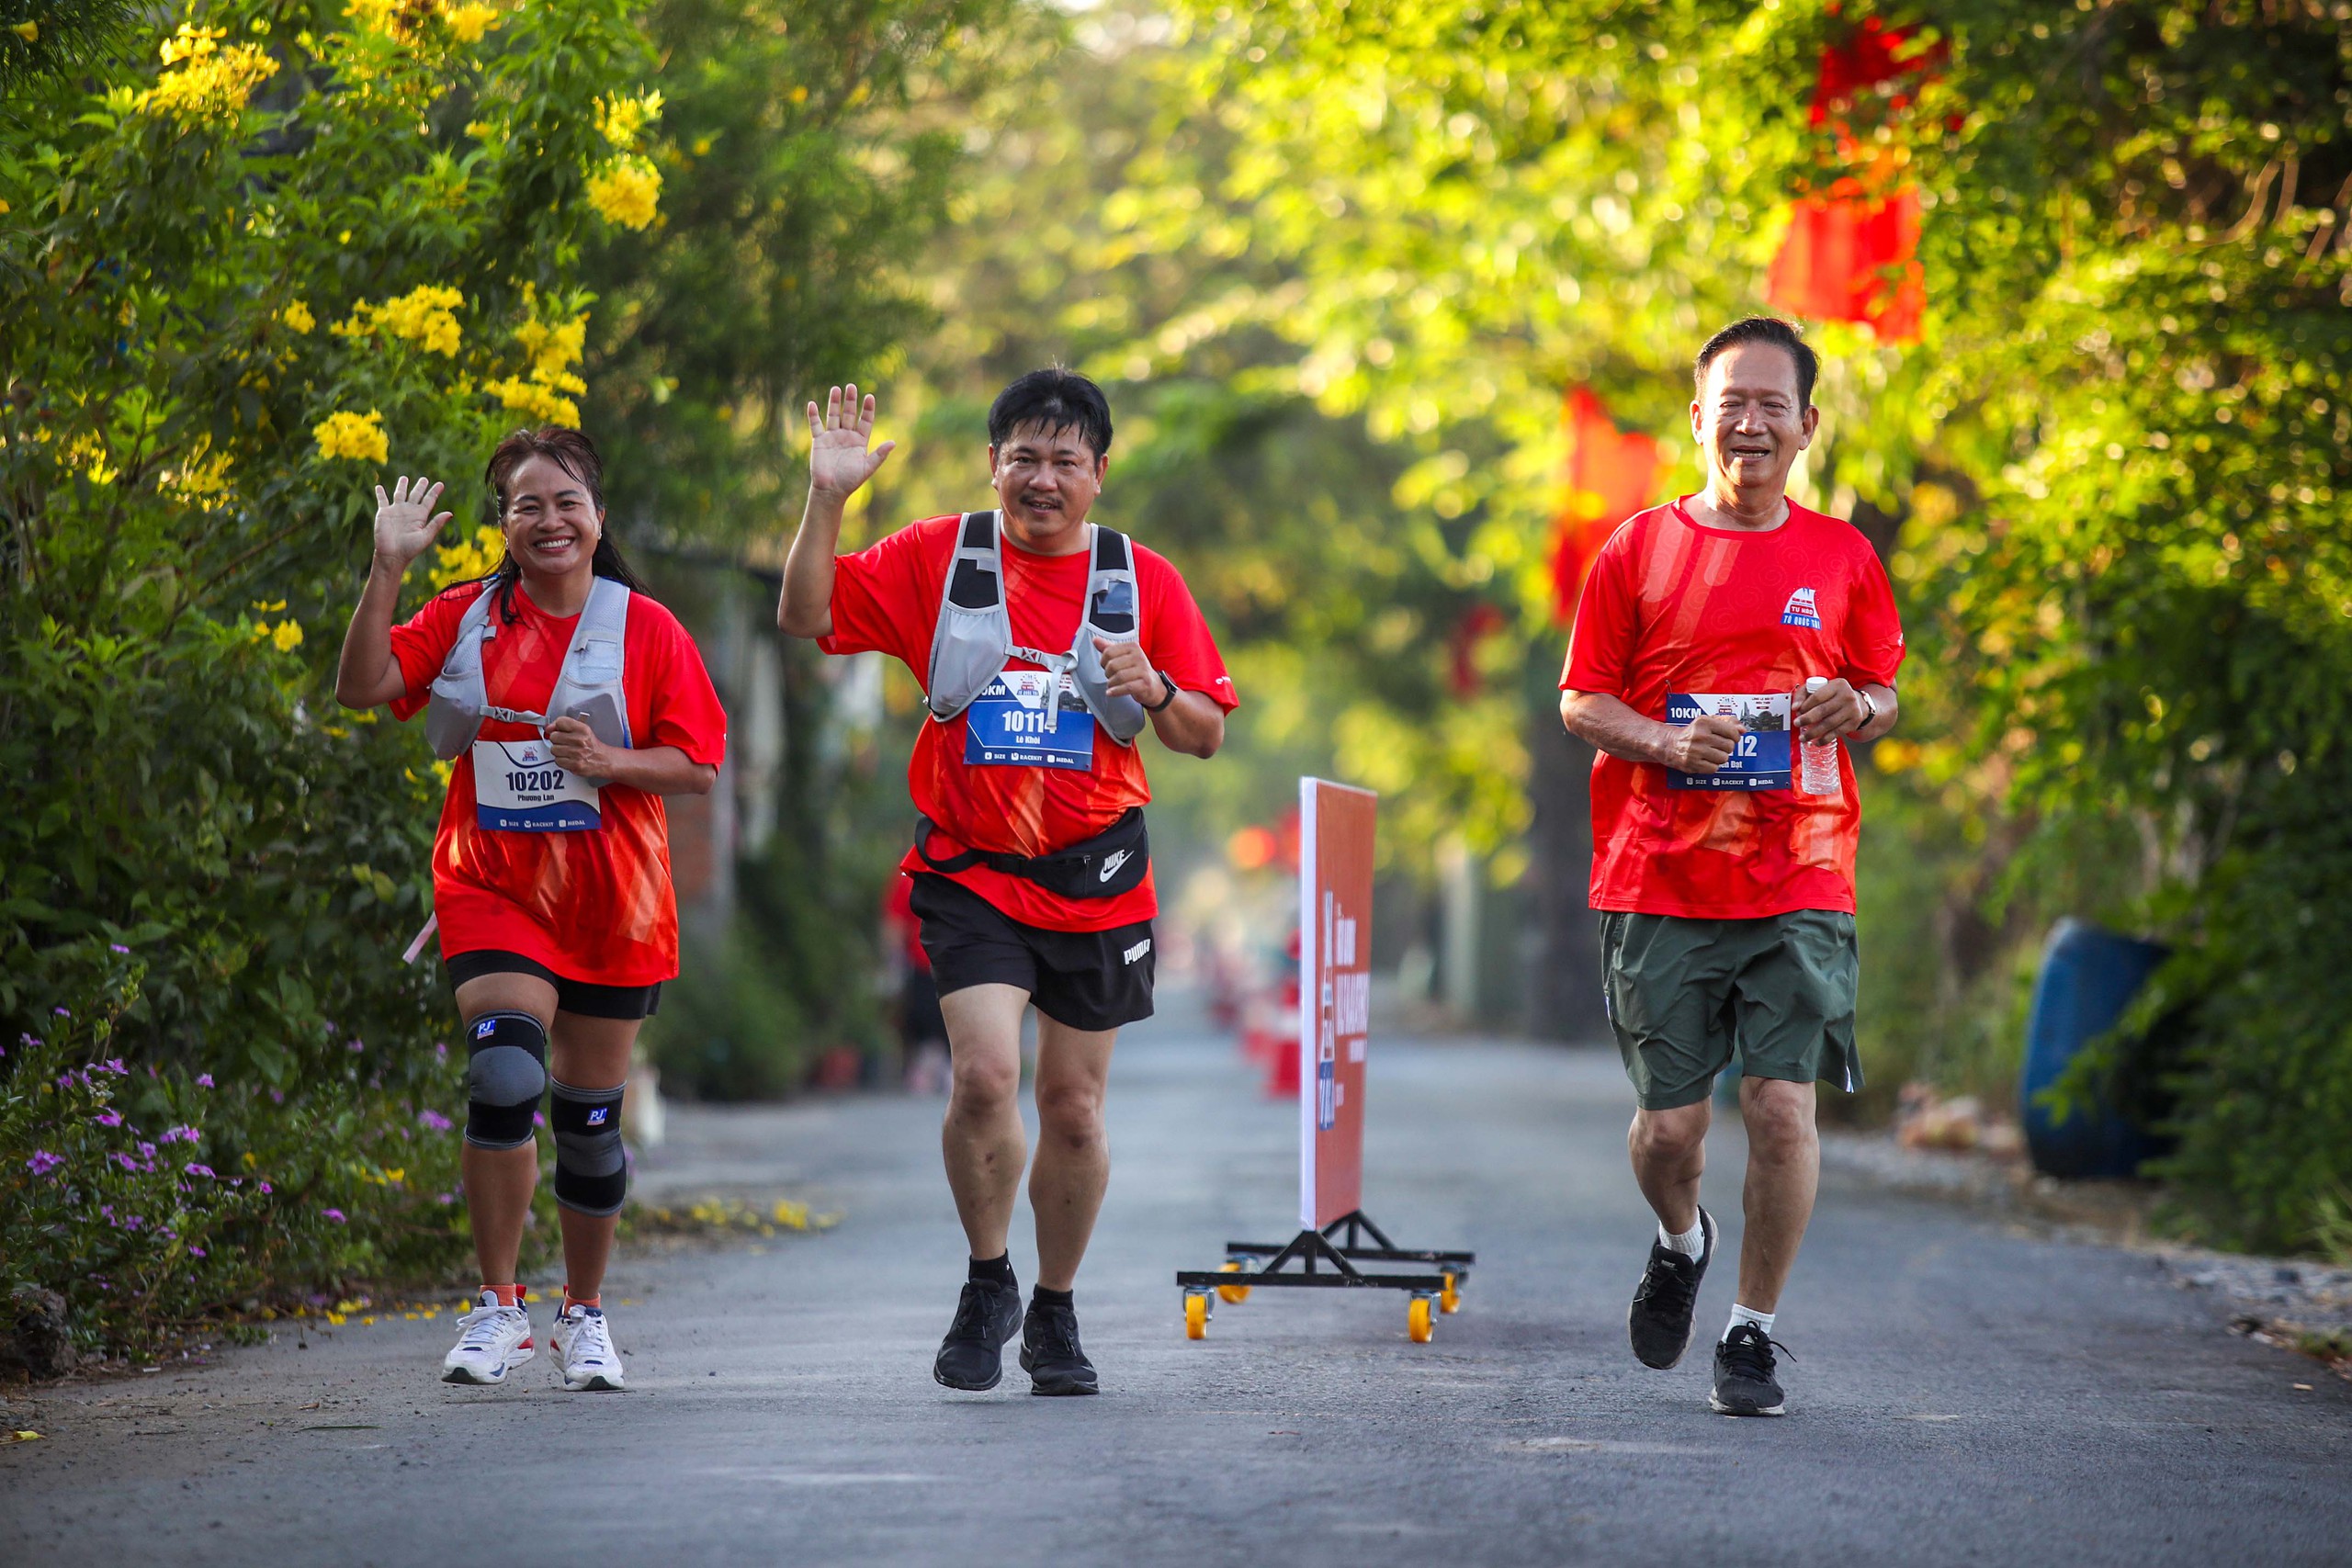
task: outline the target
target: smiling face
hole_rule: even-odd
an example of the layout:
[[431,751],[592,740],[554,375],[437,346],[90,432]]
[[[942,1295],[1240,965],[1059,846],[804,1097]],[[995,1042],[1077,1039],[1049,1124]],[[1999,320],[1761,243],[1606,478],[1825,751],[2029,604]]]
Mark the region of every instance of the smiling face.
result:
[[1808,446],[1818,423],[1818,410],[1801,404],[1797,362],[1787,350],[1770,343],[1749,342],[1732,344],[1709,364],[1699,396],[1690,408],[1692,433],[1701,446],[1713,494],[1725,502],[1736,498],[1743,509],[1779,503],[1795,458]]
[[1081,547],[1078,534],[1107,473],[1107,458],[1095,454],[1077,427],[1052,432],[1039,423],[1016,426],[1001,445],[990,447],[991,479],[1008,531],[1022,547],[1046,554],[1066,553]]
[[507,548],[526,577],[562,578],[593,571],[593,556],[602,535],[604,516],[588,486],[550,457],[535,454],[519,464],[508,478],[502,526]]

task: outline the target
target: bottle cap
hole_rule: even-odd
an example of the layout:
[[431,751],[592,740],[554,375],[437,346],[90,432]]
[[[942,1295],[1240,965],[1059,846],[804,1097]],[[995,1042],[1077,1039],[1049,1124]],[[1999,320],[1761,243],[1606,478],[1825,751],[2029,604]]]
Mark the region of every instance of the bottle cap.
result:
[[1815,676],[1808,678],[1805,682],[1805,690],[1809,693],[1817,691],[1825,687],[1828,682],[1826,677]]

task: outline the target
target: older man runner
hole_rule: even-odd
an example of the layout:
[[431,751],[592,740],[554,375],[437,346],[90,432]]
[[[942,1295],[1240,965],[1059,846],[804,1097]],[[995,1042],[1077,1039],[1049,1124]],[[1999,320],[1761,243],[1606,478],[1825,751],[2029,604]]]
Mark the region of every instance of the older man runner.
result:
[[1737,1298],[1715,1356],[1712,1407],[1732,1416],[1783,1413],[1771,1337],[1778,1303],[1815,1204],[1818,1168],[1815,1082],[1860,1086],[1853,1030],[1858,968],[1852,875],[1860,819],[1851,763],[1838,748],[1835,793],[1804,793],[1797,742],[1873,740],[1894,728],[1903,638],[1887,578],[1866,540],[1848,524],[1796,505],[1784,493],[1792,465],[1815,436],[1816,355],[1787,322],[1754,317],[1721,330],[1698,353],[1690,424],[1704,458],[1706,489],[1625,522],[1603,547],[1583,589],[1561,686],[1565,725],[1600,750],[1589,788],[1595,847],[1590,901],[1600,912],[1609,1015],[1638,1100],[1628,1145],[1635,1177],[1658,1218],[1657,1237],[1628,1316],[1633,1350],[1646,1366],[1672,1368],[1689,1347],[1697,1287],[1715,1251],[1716,1224],[1698,1201],[1713,1083],[1738,1049],[1749,1151]]
[[[1141,810],[1149,795],[1137,740],[1148,727],[1168,749],[1204,758],[1217,750],[1236,696],[1206,626],[1181,577],[1162,558],[1086,519],[1106,476],[1113,422],[1102,391],[1083,376],[1048,368],[1015,379],[990,408],[989,460],[997,509],[918,521],[856,554],[835,556],[845,502],[886,459],[892,444],[869,451],[875,399],[834,388],[822,415],[811,402],[810,496],[786,564],[778,625],[835,654],[877,649],[900,659],[923,684],[929,706],[909,772],[920,819],[905,863],[950,1042],[953,1077],[943,1142],[949,1180],[970,1246],[968,1279],[933,1370],[941,1384],[978,1392],[1000,1382],[1001,1348],[1018,1328],[1034,1393],[1093,1394],[1098,1375],[1080,1347],[1071,1289],[1108,1181],[1102,1100],[1117,1028],[1151,1015],[1156,901]],[[1018,1106],[1022,1015],[1033,1000],[1040,1015],[1035,1085],[1041,1139],[1028,1190],[1036,1222],[1039,1282],[1025,1318],[1006,1245],[1027,1148]]]

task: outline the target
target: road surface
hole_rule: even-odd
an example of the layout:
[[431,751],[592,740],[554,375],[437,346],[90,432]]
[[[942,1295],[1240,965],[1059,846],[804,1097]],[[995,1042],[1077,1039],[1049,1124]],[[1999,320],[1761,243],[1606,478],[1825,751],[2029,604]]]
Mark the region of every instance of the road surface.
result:
[[[2152,1258],[2038,1237],[1957,1207],[1889,1194],[1833,1175],[1780,1319],[1791,1416],[1738,1422],[1707,1411],[1705,1344],[1728,1313],[1739,1226],[1737,1126],[1719,1125],[1706,1199],[1724,1224],[1726,1259],[1702,1292],[1702,1346],[1667,1373],[1634,1362],[1623,1322],[1651,1227],[1623,1164],[1629,1091],[1612,1054],[1484,1041],[1374,1044],[1366,1205],[1404,1246],[1475,1247],[1483,1265],[1430,1345],[1408,1342],[1404,1300],[1388,1292],[1260,1292],[1187,1342],[1171,1270],[1216,1264],[1226,1237],[1280,1238],[1295,1213],[1295,1110],[1265,1101],[1227,1043],[1174,1017],[1132,1032],[1113,1074],[1114,1185],[1077,1299],[1105,1393],[1094,1400],[1033,1399],[1016,1368],[987,1396],[942,1390],[927,1371],[960,1281],[963,1252],[936,1156],[937,1101],[881,1096],[737,1110],[682,1110],[642,1181],[660,1192],[791,1190],[846,1214],[829,1235],[623,1256],[606,1290],[630,1382],[626,1395],[565,1395],[544,1356],[501,1390],[454,1389],[434,1381],[450,1324],[385,1320],[216,1356],[211,1365],[17,1396],[0,1417],[45,1438],[0,1449],[0,1561],[11,1564],[447,1564],[501,1560],[582,1563],[1285,1563],[2343,1562],[2352,1558],[2352,1385],[2298,1358],[2227,1335],[2211,1303],[2170,1287]],[[1024,1283],[1035,1275],[1023,1210],[1013,1255]]]

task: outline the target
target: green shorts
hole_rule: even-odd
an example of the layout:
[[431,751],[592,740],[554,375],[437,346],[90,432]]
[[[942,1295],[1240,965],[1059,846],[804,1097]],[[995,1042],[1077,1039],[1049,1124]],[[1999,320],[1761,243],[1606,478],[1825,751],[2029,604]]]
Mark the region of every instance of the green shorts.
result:
[[1627,912],[1603,912],[1600,928],[1607,1009],[1641,1108],[1658,1111],[1702,1101],[1737,1048],[1744,1076],[1801,1082],[1829,1081],[1850,1092],[1863,1084],[1853,1036],[1859,962],[1853,915],[1838,911],[1804,910],[1756,919],[1705,919]]

